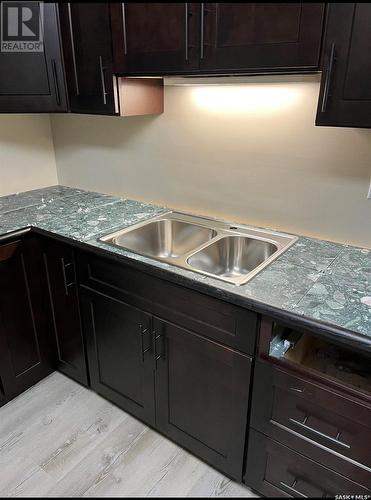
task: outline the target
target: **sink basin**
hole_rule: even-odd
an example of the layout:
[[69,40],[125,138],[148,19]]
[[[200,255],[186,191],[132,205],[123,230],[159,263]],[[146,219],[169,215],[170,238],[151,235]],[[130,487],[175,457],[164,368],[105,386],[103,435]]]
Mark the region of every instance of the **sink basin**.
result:
[[143,221],[99,238],[102,242],[132,251],[141,255],[162,261],[185,269],[216,278],[235,285],[242,285],[246,283],[297,241],[297,237],[272,231],[240,225],[232,226],[226,222],[170,211],[156,216],[149,220]]
[[169,219],[163,219],[153,222],[151,222],[129,232],[115,236],[110,240],[114,244],[150,256],[160,258],[174,258],[189,252],[215,237],[217,233],[213,229],[186,222]]
[[252,271],[259,266],[277,251],[279,247],[268,241],[264,241],[250,238],[246,236],[226,236],[212,243],[188,258],[188,263],[196,270],[221,277],[230,278],[234,278],[244,276]]

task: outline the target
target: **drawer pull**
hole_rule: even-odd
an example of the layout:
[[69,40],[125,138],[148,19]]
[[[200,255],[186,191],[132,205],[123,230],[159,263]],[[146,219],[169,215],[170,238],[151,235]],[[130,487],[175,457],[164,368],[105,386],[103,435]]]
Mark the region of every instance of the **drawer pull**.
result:
[[304,389],[297,388],[293,387],[291,387],[290,390],[294,392],[300,393],[304,393],[305,392]]
[[336,438],[334,438],[323,433],[317,430],[306,424],[307,420],[310,417],[306,416],[303,421],[304,422],[301,422],[292,418],[289,418],[290,422],[320,437],[328,440],[332,443],[344,448],[348,449],[352,448],[347,444],[339,440],[340,434],[340,432],[338,432]]
[[297,479],[295,479],[292,485],[293,486],[290,486],[285,483],[281,481],[280,484],[290,492],[299,497],[304,498],[308,498],[307,496],[296,489],[295,487],[297,483]]

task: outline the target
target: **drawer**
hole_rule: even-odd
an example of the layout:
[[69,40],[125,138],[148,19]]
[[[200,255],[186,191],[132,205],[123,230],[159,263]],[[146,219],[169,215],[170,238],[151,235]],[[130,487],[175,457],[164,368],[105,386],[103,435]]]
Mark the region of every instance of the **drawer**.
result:
[[371,406],[368,402],[346,396],[319,384],[304,379],[264,362],[258,361],[255,366],[251,420],[250,424],[253,428],[282,443],[314,459],[343,474],[348,475],[371,487]]
[[337,495],[366,495],[371,493],[369,489],[349,479],[271,439],[258,432],[251,430],[249,440],[248,454],[244,481],[248,486],[269,497],[327,498]]
[[80,253],[78,261],[80,283],[84,286],[117,298],[185,328],[239,350],[247,354],[254,354],[257,328],[257,315],[252,312],[179,285],[174,284],[142,272],[130,266],[104,258],[100,258],[87,253]]

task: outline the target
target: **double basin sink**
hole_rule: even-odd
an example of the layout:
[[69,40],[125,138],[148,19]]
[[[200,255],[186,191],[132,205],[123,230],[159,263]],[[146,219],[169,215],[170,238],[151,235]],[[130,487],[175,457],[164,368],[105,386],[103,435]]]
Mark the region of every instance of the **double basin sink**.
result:
[[237,285],[243,285],[286,250],[298,239],[294,236],[240,225],[231,225],[225,222],[174,212],[167,212],[156,217],[104,236],[98,240],[123,248],[145,256]]

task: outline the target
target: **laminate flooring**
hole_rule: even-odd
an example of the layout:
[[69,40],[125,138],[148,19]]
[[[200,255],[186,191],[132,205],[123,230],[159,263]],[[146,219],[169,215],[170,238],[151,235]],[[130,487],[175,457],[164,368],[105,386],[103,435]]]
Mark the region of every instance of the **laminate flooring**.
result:
[[5,497],[147,497],[208,497],[212,496],[229,497],[256,497],[255,493],[243,486],[232,481],[101,397],[59,373],[55,372],[45,379],[0,409],[0,496]]

